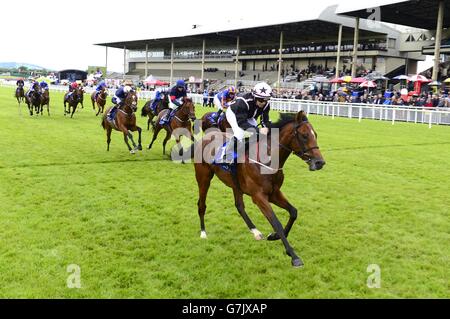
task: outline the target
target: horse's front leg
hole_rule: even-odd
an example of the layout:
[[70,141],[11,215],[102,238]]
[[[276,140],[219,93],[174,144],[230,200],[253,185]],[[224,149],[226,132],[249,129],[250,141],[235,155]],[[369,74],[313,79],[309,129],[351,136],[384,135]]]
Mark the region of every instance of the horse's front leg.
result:
[[234,187],[233,192],[235,200],[235,206],[241,216],[244,220],[251,233],[253,234],[255,239],[259,241],[264,239],[264,235],[258,230],[252,221],[249,217],[245,210],[245,206],[243,198],[243,193],[239,190]]
[[151,149],[153,145],[153,144],[157,138],[157,137],[159,133],[162,128],[160,125],[157,125],[155,129],[154,130],[153,137],[151,142],[148,147],[148,149]]
[[290,245],[285,235],[282,225],[276,216],[268,200],[267,195],[261,193],[257,193],[252,196],[253,202],[256,204],[272,226],[275,232],[280,238],[285,246],[286,252],[291,258],[291,262],[294,267],[300,267],[304,265],[300,257],[297,256],[294,250]]
[[132,139],[132,134],[124,127],[123,126],[120,130],[123,132],[124,136],[124,141],[126,144],[131,154],[135,154],[135,150],[133,150],[129,143],[128,138],[130,138],[132,140],[134,147],[135,145]]
[[[286,237],[287,238],[291,229],[293,225],[297,219],[298,213],[296,208],[289,203],[282,192],[278,189],[278,190],[274,191],[269,198],[270,202],[288,211],[290,216],[289,220],[285,228],[284,229],[284,233]],[[278,234],[274,233],[276,234],[271,234],[268,236],[268,240],[272,241],[281,239]]]

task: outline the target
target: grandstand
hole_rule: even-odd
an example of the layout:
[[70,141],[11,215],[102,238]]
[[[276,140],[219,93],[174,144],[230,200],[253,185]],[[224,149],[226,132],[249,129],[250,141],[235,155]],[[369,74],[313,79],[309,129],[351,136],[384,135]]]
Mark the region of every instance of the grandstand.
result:
[[[300,88],[305,81],[319,73],[330,78],[342,74],[355,75],[365,72],[375,72],[393,77],[402,73],[417,74],[418,61],[424,61],[427,53],[423,49],[434,44],[433,32],[424,29],[410,28],[407,32],[378,21],[359,20],[360,16],[337,12],[338,5],[327,7],[321,14],[312,13],[295,21],[289,20],[267,25],[234,25],[232,29],[228,28],[216,29],[197,28],[186,33],[172,36],[129,41],[130,40],[96,44],[101,46],[124,49],[124,74],[142,79],[150,75],[173,83],[176,79],[193,77],[205,80],[203,84],[231,81],[250,84],[262,80],[275,84],[292,87],[295,81]],[[358,43],[355,51],[355,38]],[[216,72],[206,72],[212,69]]]

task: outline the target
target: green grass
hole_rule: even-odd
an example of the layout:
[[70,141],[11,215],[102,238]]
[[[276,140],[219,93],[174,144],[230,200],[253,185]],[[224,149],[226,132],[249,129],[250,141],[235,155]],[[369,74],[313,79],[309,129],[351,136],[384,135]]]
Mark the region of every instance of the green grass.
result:
[[[286,180],[283,189],[287,197],[299,210],[299,218],[288,239],[306,264],[303,269],[293,269],[280,242],[256,242],[235,209],[231,191],[215,178],[208,196],[206,222],[209,240],[200,240],[197,210],[197,188],[192,165],[177,165],[162,156],[162,133],[154,150],[145,150],[134,156],[128,153],[121,134],[114,132],[110,152],[106,152],[105,134],[89,105],[77,112],[74,119],[64,118],[62,110],[62,94],[52,93],[52,116],[30,117],[23,108],[21,117],[13,97],[14,88],[0,88],[0,297],[8,298],[386,298],[449,297],[450,197],[450,127],[408,124],[344,119],[311,116],[327,166],[320,172],[309,172],[306,165],[296,158],[290,158],[285,168]],[[247,211],[263,234],[271,232],[270,225],[247,197]],[[381,289],[367,288],[367,266],[374,263],[381,267]],[[70,263],[81,267],[81,289],[68,289],[66,283]],[[288,214],[277,208],[276,213],[285,224]],[[151,136],[145,131],[143,137],[144,145],[148,145]],[[197,115],[207,110],[197,107]],[[138,118],[142,128],[146,119]]]

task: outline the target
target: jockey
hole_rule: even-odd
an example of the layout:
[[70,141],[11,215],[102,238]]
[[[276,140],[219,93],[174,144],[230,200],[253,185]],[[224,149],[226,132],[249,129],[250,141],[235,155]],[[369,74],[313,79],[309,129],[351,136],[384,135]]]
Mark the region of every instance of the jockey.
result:
[[101,91],[106,88],[106,83],[103,81],[102,81],[97,85],[96,89],[95,98],[96,99]]
[[69,93],[67,95],[67,99],[69,98],[78,87],[78,84],[75,82],[74,82],[70,84],[69,89]]
[[178,80],[175,85],[171,90],[169,94],[169,106],[172,111],[167,113],[166,117],[162,120],[166,123],[167,123],[170,116],[172,114],[183,104],[183,98],[187,96],[187,92],[185,86],[185,81],[183,80]]
[[44,81],[41,81],[39,85],[42,91],[48,91],[49,89],[48,83]]
[[156,91],[156,94],[154,99],[151,105],[151,110],[152,108],[153,112],[156,112],[156,109],[159,102],[164,99],[164,92],[158,91]]
[[17,80],[16,85],[19,87],[24,87],[24,80],[21,78]]
[[[233,101],[225,114],[228,121],[233,131],[234,139],[239,143],[243,141],[245,136],[245,130],[253,128],[258,132],[257,124],[257,120],[261,115],[262,119],[261,122],[262,128],[259,132],[263,134],[267,134],[270,123],[269,113],[270,111],[270,100],[272,96],[272,88],[266,83],[257,83],[251,93],[244,94],[242,97],[237,97],[235,101]],[[228,154],[230,150],[232,150],[234,143],[228,143],[227,148],[224,154]]]
[[221,114],[227,110],[230,105],[231,102],[235,100],[236,96],[236,89],[233,85],[227,89],[220,92],[214,97],[214,104],[218,109],[217,115],[216,116],[217,120],[220,118]]
[[114,117],[117,109],[123,106],[126,98],[129,92],[133,90],[131,86],[127,85],[126,86],[122,86],[117,90],[116,91],[114,96],[112,99],[112,103],[115,104],[109,113],[109,120],[113,120]]
[[32,82],[29,90],[26,94],[29,98],[32,93],[32,92],[37,91],[40,95],[39,88],[39,83],[37,81],[33,80]]

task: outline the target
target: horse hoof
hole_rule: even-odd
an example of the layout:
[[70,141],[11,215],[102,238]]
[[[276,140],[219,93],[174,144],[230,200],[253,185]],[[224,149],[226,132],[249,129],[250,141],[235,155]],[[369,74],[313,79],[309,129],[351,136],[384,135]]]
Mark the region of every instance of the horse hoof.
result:
[[251,232],[253,233],[255,240],[260,241],[265,239],[263,234],[258,230],[256,229],[252,229]]
[[296,259],[293,259],[292,262],[292,266],[295,268],[301,268],[305,265],[304,264],[300,258]]
[[130,150],[130,154],[134,155],[136,152],[135,150]]
[[279,235],[275,233],[275,234],[273,233],[271,234],[267,237],[268,242],[269,241],[275,241],[280,240],[280,239]]
[[138,148],[139,151],[142,151],[143,150],[142,145],[139,145]]
[[200,238],[203,239],[207,239],[207,235],[206,231],[201,231],[201,233]]

